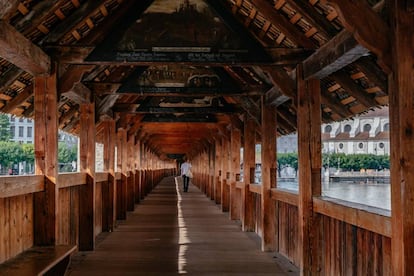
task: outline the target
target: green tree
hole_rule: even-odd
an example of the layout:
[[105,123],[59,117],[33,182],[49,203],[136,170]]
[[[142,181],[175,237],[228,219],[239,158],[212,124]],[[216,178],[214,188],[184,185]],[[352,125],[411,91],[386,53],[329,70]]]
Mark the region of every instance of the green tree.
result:
[[12,168],[12,164],[17,164],[22,161],[24,161],[24,155],[22,147],[19,143],[14,142],[10,142],[0,141],[0,163],[2,166],[2,168]]
[[8,116],[5,114],[0,114],[0,141],[9,141],[11,137],[10,130],[10,124]]
[[278,175],[280,176],[281,171],[283,168],[290,167],[294,168],[297,173],[298,167],[298,157],[297,153],[278,153],[277,156],[277,163]]

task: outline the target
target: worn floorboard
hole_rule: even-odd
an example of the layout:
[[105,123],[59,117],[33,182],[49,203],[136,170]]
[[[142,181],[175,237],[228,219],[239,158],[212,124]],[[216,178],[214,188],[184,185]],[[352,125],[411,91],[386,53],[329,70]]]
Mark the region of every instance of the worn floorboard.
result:
[[118,226],[114,232],[100,235],[95,252],[80,252],[74,255],[68,271],[68,275],[177,275],[181,274],[194,275],[298,275],[298,270],[282,257],[273,253],[261,252],[259,242],[255,234],[242,232],[239,224],[228,219],[228,214],[220,211],[217,205],[206,197],[194,186],[190,185],[189,192],[184,193],[180,184],[176,184],[173,177],[167,177],[136,207],[134,212],[129,213],[126,221],[119,222]]

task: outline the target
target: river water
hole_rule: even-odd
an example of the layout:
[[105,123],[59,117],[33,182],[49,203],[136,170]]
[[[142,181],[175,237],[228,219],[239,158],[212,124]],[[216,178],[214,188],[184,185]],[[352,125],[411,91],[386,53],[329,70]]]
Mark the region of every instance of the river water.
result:
[[[363,204],[369,206],[387,210],[391,210],[391,196],[390,183],[386,184],[382,183],[378,184],[374,183],[364,183],[342,182],[322,182],[322,195],[355,203]],[[283,182],[281,181],[276,185],[280,188],[289,190],[295,193],[298,193],[298,182]]]

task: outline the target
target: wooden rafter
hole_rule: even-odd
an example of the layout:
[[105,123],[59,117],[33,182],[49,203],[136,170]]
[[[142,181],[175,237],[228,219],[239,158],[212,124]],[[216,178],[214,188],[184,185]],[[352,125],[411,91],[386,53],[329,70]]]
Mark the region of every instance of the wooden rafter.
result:
[[299,46],[310,49],[315,49],[317,46],[313,41],[306,37],[304,33],[302,32],[285,17],[276,10],[274,9],[273,5],[269,2],[265,0],[251,0],[252,3],[264,16],[267,19],[291,40],[295,42]]
[[380,16],[368,3],[367,1],[353,1],[351,2],[339,0],[323,0],[333,6],[338,13],[342,23],[349,32],[353,34],[356,40],[363,46],[377,55],[383,68],[388,71],[391,67],[390,42],[389,38],[390,36],[390,31],[388,26]]
[[20,105],[25,102],[31,97],[33,96],[33,85],[28,85],[30,86],[26,86],[18,95],[8,102],[7,103],[7,104],[0,109],[0,111],[5,113],[9,113],[19,106]]
[[27,72],[35,76],[40,75],[49,74],[51,63],[48,55],[44,53],[42,49],[35,45],[15,29],[3,20],[0,20],[0,56]]
[[341,85],[343,89],[345,89],[347,93],[355,98],[362,104],[366,107],[372,107],[377,105],[377,104],[374,98],[370,95],[361,87],[354,82],[346,72],[342,71],[338,71],[330,76],[334,81]]
[[304,78],[307,80],[312,78],[321,79],[341,69],[355,61],[364,55],[368,54],[369,50],[358,44],[358,43],[348,31],[344,30],[337,35],[328,42],[322,46],[313,54],[303,62]]

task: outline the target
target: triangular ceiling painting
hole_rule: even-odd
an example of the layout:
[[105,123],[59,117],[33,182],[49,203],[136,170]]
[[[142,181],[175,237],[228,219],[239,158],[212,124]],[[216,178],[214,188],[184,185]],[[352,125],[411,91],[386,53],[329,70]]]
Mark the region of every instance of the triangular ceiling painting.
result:
[[235,23],[226,24],[218,14],[205,0],[156,0],[143,12],[137,12],[133,20],[129,19],[132,24],[124,27],[124,32],[117,32],[107,38],[86,60],[91,61],[144,62],[169,62],[220,63],[247,62],[253,59],[256,63],[269,61],[269,57],[258,44],[251,41],[251,37],[247,33],[241,34],[228,27]]

